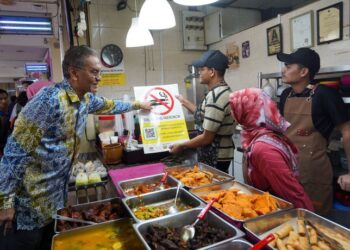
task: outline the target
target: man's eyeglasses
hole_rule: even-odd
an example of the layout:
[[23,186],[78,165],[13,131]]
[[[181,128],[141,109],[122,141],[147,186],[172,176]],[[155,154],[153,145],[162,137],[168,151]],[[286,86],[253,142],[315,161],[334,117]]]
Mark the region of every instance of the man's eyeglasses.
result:
[[88,73],[95,77],[100,77],[101,75],[101,70],[99,70],[93,69],[89,70],[85,68],[75,67],[80,70],[84,70],[88,72],[90,72]]

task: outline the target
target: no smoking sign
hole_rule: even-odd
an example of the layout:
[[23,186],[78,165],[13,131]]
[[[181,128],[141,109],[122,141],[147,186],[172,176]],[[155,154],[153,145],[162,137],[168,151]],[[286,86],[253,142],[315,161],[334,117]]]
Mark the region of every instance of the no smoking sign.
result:
[[160,87],[154,87],[147,92],[145,96],[145,101],[146,101],[150,102],[153,107],[151,112],[160,115],[165,115],[169,113],[173,110],[174,104],[174,99],[172,95],[165,89]]

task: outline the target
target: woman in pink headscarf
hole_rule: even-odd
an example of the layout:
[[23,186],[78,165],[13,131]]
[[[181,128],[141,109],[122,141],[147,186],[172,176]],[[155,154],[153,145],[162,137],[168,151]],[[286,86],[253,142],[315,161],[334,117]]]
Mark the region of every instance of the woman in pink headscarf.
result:
[[271,100],[269,96],[259,89],[253,88],[249,88],[234,92],[230,96],[230,102],[232,113],[237,122],[242,125],[243,129],[241,135],[242,146],[244,150],[245,162],[245,167],[248,171],[246,176],[251,185],[259,189],[270,192],[290,202],[297,208],[305,208],[313,211],[313,206],[308,196],[297,179],[298,174],[297,167],[297,149],[286,136],[282,135],[290,125],[279,113],[276,103]]

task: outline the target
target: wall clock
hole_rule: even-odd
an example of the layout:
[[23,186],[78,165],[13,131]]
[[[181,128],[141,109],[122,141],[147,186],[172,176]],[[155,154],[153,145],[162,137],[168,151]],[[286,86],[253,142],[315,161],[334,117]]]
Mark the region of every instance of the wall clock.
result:
[[122,51],[120,47],[114,44],[108,44],[103,47],[101,51],[101,60],[104,66],[109,67],[109,68],[118,66],[122,61],[123,59],[123,55]]

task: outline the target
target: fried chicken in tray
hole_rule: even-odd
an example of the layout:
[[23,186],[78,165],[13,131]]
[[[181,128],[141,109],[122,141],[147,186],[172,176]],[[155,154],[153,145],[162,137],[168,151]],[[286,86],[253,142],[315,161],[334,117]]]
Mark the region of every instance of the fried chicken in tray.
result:
[[207,171],[201,170],[199,168],[196,164],[192,169],[180,170],[171,171],[170,174],[177,179],[182,182],[185,186],[192,187],[196,187],[201,186],[207,184],[212,184],[213,174]]
[[210,193],[200,197],[206,201],[210,201],[213,197],[217,198],[217,202],[214,203],[213,206],[227,214],[232,217],[236,219],[243,220],[256,217],[262,215],[270,213],[278,209],[278,201],[276,200],[267,192],[263,194],[252,194],[238,193],[241,191],[237,189],[230,189],[228,190],[222,190]]

